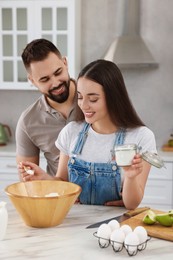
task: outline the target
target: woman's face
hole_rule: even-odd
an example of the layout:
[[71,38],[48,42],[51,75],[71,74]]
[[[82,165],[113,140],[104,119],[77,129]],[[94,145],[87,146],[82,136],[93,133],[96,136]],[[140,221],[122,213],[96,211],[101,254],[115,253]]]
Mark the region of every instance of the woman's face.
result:
[[86,122],[90,124],[96,123],[102,123],[106,122],[109,118],[109,116],[106,104],[105,96],[102,85],[99,84],[93,81],[83,77],[82,77],[78,79],[77,86],[78,100],[78,104],[84,114]]

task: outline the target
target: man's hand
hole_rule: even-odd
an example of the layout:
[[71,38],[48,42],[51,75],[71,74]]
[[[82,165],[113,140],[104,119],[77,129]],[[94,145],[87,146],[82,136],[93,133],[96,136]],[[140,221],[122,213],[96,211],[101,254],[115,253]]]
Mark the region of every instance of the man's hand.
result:
[[[48,175],[45,171],[40,168],[37,164],[30,162],[20,162],[18,165],[18,169],[20,173],[21,179],[23,181],[41,180],[51,179],[53,179],[53,177]],[[28,170],[26,172],[26,169],[30,169],[29,170],[29,171],[33,171],[33,174],[28,174]]]

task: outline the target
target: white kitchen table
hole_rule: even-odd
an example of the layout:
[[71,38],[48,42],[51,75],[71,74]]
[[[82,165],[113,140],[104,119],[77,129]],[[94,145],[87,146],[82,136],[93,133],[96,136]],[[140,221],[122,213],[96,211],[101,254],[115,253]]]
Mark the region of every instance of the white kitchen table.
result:
[[[25,225],[25,224],[11,203],[6,195],[1,195],[0,200],[4,200],[7,201],[7,207],[9,215],[9,218],[7,230],[4,240],[0,241],[0,259],[14,259],[18,260],[33,259],[56,259],[68,260],[72,259],[77,260],[89,260],[122,259],[127,259],[131,258],[127,253],[125,249],[119,253],[115,253],[112,249],[111,245],[107,248],[103,249],[99,247],[97,239],[92,235],[98,228],[90,229],[85,228],[90,224],[110,218],[125,212],[125,208],[119,208],[103,206],[94,206],[75,204],[70,210],[63,223],[58,226],[50,228],[33,228]],[[151,260],[159,259],[163,256],[165,260],[172,259],[173,251],[173,243],[171,242],[154,238],[151,238],[147,245],[146,249],[144,251],[138,252],[136,256],[132,256],[132,258],[145,260],[146,259]]]

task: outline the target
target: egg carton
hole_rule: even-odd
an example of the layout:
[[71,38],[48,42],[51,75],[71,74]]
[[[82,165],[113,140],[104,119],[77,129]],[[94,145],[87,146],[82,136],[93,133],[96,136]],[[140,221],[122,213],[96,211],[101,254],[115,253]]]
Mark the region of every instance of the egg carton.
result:
[[143,251],[145,248],[146,250],[147,242],[152,238],[148,236],[147,240],[144,242],[137,245],[133,245],[121,243],[117,241],[115,241],[108,239],[97,236],[97,232],[94,232],[93,235],[98,239],[98,243],[101,249],[102,248],[106,248],[111,244],[112,247],[114,252],[120,252],[125,248],[129,256],[135,256],[138,252],[139,251]]

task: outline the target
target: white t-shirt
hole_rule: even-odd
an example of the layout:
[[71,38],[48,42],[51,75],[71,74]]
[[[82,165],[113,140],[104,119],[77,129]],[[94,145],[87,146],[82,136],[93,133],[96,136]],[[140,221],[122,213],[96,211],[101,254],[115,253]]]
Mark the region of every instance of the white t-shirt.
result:
[[[77,156],[78,158],[88,162],[103,163],[108,163],[111,159],[111,152],[116,137],[116,133],[108,134],[100,134],[96,132],[90,127],[88,131],[88,135],[81,154]],[[148,127],[143,126],[132,129],[127,129],[125,137],[124,144],[135,144],[142,147],[141,152],[147,152],[157,153],[156,146],[155,138],[153,133]],[[72,156],[72,151],[73,151],[77,141],[79,132],[82,130],[84,123],[79,123],[72,121],[65,126],[61,131],[55,144],[59,150],[70,157]]]

